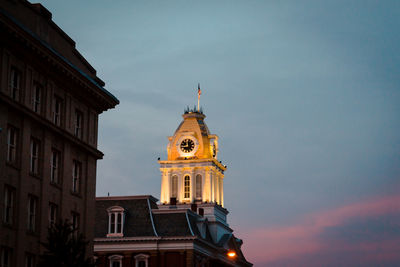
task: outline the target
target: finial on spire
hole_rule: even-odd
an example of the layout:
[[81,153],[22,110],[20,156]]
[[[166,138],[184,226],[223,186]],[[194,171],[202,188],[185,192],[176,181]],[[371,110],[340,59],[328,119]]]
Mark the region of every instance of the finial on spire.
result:
[[198,100],[197,111],[200,112],[200,96],[201,94],[200,83],[198,83]]

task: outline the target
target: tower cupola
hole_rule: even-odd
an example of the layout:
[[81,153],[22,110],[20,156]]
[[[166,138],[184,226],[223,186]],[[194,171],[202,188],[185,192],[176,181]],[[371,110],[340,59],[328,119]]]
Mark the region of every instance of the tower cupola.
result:
[[208,128],[204,121],[206,116],[200,111],[191,110],[186,110],[182,116],[183,120],[176,130],[173,136],[168,137],[167,153],[168,157],[166,161],[159,160],[162,177],[160,202],[164,204],[177,203],[215,203],[223,206],[223,184],[224,172],[227,167],[217,160],[218,152],[218,136],[210,133]]

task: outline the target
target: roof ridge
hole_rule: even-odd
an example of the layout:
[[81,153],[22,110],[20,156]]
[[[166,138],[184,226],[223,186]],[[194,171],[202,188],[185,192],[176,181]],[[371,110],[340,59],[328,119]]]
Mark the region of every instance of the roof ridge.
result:
[[155,227],[152,214],[152,210],[150,204],[149,198],[147,198],[147,202],[149,210],[150,217],[153,229],[154,232],[157,237],[158,237],[158,234]]
[[187,213],[188,209],[185,213],[185,214],[189,228],[192,235],[193,237],[194,235],[193,231],[191,225],[191,224],[188,217],[188,211]]

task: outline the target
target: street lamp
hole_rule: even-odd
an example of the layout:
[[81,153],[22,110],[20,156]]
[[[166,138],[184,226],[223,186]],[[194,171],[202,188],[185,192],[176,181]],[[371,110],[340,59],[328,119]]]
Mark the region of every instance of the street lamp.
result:
[[235,258],[236,256],[236,252],[232,250],[230,250],[227,252],[227,256],[230,258]]

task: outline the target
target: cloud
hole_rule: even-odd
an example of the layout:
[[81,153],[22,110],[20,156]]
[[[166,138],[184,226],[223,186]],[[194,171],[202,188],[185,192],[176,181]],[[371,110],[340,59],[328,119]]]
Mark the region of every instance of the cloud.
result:
[[393,266],[400,261],[400,194],[378,198],[374,198],[325,211],[318,212],[304,217],[296,223],[291,225],[261,228],[248,231],[243,229],[239,230],[245,242],[244,249],[246,257],[258,266],[361,266],[374,266],[378,265]]

